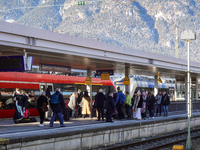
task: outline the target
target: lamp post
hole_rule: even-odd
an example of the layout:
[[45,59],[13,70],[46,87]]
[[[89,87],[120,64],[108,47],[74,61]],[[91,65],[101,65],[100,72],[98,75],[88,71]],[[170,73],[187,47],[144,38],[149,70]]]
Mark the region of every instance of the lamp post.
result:
[[192,113],[191,108],[192,103],[191,102],[190,86],[191,85],[190,74],[190,44],[191,40],[195,40],[196,39],[196,35],[190,30],[188,30],[184,31],[181,35],[181,40],[183,40],[187,42],[188,47],[187,56],[188,54],[187,66],[188,64],[187,71],[187,107],[188,123],[188,133],[186,147],[187,149],[191,149],[192,145],[191,141],[190,128],[190,121]]

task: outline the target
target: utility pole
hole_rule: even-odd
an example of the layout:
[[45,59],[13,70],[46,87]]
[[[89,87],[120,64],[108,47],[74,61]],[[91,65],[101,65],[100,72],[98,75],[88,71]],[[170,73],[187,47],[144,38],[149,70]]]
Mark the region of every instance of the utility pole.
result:
[[191,149],[192,147],[191,139],[190,130],[190,120],[192,115],[191,106],[192,105],[191,98],[191,93],[190,95],[191,91],[190,88],[191,83],[190,76],[190,44],[191,40],[195,40],[196,39],[196,35],[190,30],[188,30],[184,31],[181,35],[181,40],[183,40],[187,42],[188,49],[187,52],[188,58],[187,63],[188,67],[187,72],[187,107],[188,123],[188,133],[186,147],[187,149]]

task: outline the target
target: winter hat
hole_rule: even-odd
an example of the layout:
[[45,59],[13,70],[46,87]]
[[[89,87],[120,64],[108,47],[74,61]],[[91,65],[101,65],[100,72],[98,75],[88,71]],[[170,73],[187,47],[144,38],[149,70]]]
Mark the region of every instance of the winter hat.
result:
[[146,93],[144,92],[142,92],[142,95],[146,95]]
[[148,95],[152,93],[150,92],[148,92]]
[[60,92],[62,90],[60,88],[56,88],[56,91]]
[[102,93],[104,91],[101,89],[99,89],[99,93]]

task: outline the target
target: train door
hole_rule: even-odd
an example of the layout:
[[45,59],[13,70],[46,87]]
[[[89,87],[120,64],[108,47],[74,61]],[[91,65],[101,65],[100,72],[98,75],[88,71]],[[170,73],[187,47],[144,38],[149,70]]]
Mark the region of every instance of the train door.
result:
[[53,84],[51,83],[40,83],[40,92],[42,92],[46,91],[47,88],[49,88],[51,92],[51,95],[54,91]]

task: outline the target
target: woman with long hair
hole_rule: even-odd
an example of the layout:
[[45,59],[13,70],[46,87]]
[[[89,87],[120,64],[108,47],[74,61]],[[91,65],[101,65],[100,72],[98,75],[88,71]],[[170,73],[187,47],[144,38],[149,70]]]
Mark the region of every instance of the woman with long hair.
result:
[[89,97],[87,90],[86,92],[85,90],[84,95],[82,99],[82,117],[85,118],[87,114],[88,115],[91,117],[92,117],[91,114],[91,109],[90,105],[91,101],[90,96]]

